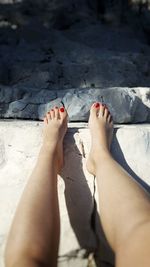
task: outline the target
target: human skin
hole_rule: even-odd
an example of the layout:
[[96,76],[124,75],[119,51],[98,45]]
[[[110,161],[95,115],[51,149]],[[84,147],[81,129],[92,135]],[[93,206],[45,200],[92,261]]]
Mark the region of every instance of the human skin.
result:
[[110,148],[113,132],[113,121],[108,108],[100,103],[92,106],[90,112],[89,126],[91,134],[92,144],[87,166],[89,172],[96,176],[98,188],[99,198],[100,215],[103,228],[108,241],[114,252],[116,257],[116,266],[121,267],[146,267],[150,266],[150,197],[146,192],[113,158],[110,152]]
[[[139,184],[114,160],[110,152],[110,148],[113,134],[113,120],[108,108],[100,103],[96,103],[90,108],[89,127],[92,144],[87,163],[87,168],[89,172],[96,176],[98,186],[100,214],[103,228],[108,241],[110,245],[115,253],[116,263],[116,267],[150,267],[150,200],[149,196]],[[57,266],[57,258],[59,242],[60,223],[59,214],[57,186],[57,175],[63,165],[63,141],[67,128],[67,113],[65,109],[54,108],[47,113],[44,121],[43,142],[36,165],[25,189],[16,212],[10,231],[5,252],[5,259],[6,267],[53,267]]]
[[43,142],[36,165],[24,191],[15,215],[10,231],[5,251],[5,261],[6,267],[14,267],[53,266],[53,267],[57,266],[57,258],[59,242],[60,228],[59,208],[58,204],[57,181],[57,175],[62,167],[63,163],[63,139],[67,129],[67,112],[63,107],[59,109],[56,107],[46,114],[44,121]]

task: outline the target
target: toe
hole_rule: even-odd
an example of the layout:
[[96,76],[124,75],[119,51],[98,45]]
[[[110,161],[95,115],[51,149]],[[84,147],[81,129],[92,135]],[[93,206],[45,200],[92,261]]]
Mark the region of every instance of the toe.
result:
[[104,108],[105,110],[104,104],[101,103],[100,106],[99,113],[99,117],[103,117],[104,115]]
[[55,114],[54,109],[51,109],[50,112],[51,119],[54,119],[55,118]]
[[97,116],[99,112],[100,107],[100,103],[98,102],[94,103],[91,107],[90,111],[91,115],[93,115]]
[[109,123],[113,125],[113,116],[110,114],[109,114],[107,119]]
[[67,112],[65,108],[64,107],[60,107],[59,112],[60,118],[64,120],[66,117],[67,119]]
[[55,119],[59,119],[60,118],[59,114],[59,110],[58,107],[55,107],[54,109],[55,115]]
[[105,119],[107,119],[110,113],[107,106],[105,104],[104,109],[104,115]]
[[47,112],[46,116],[48,121],[51,119],[51,115],[50,112]]

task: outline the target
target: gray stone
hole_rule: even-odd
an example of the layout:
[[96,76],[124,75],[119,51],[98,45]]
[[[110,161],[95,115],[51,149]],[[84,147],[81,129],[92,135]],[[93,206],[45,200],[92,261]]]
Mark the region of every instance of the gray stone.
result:
[[[119,123],[136,122],[140,122],[147,121],[149,114],[149,108],[150,102],[147,107],[140,98],[140,90],[136,89],[130,90],[127,87],[120,91],[120,88],[112,88],[108,89],[104,89],[100,90],[96,89],[89,89],[84,91],[80,90],[75,90],[72,95],[71,92],[67,93],[62,100],[64,104],[67,109],[69,115],[70,121],[87,121],[89,114],[89,110],[92,103],[96,101],[104,102],[109,108],[113,116],[115,122]],[[149,90],[148,87],[144,94],[144,88],[143,93],[146,99],[147,99],[146,95],[148,94]]]
[[[150,51],[149,47],[147,44],[145,35],[140,31],[141,30],[135,32],[132,28],[132,26],[129,30],[126,26],[127,25],[122,25],[122,27],[114,27],[106,25],[99,23],[84,25],[80,22],[80,27],[75,26],[64,32],[64,34],[67,38],[68,39],[73,41],[74,42],[78,42],[78,44],[86,45],[87,47],[94,48],[100,51],[101,49],[101,54],[106,52],[108,51],[113,53],[113,55],[115,51],[117,55],[119,52],[127,53],[127,55],[130,53],[137,53],[142,54],[149,53]],[[97,57],[101,56],[97,53]]]
[[9,104],[1,103],[0,104],[0,118],[4,118],[9,106]]
[[13,102],[13,101],[21,99],[24,95],[26,91],[25,92],[24,88],[18,88],[12,87],[14,88],[7,86],[2,86],[1,84],[0,89],[0,103],[8,103],[6,104]]
[[39,105],[38,110],[38,118],[43,120],[44,117],[46,113],[47,112],[52,108],[56,106],[59,107],[60,107],[64,104],[62,104],[62,100],[59,98],[57,98],[57,99],[50,102],[51,103],[43,104]]
[[[119,87],[115,88],[85,88],[85,90],[81,89],[59,90],[35,90],[28,88],[28,90],[24,88],[21,92],[17,88],[11,92],[10,88],[4,87],[1,91],[2,97],[0,101],[1,109],[0,111],[1,117],[9,118],[39,119],[43,119],[45,113],[55,106],[65,106],[68,112],[70,121],[88,121],[90,106],[91,108],[92,103],[98,101],[107,104],[111,112],[116,123],[123,123],[150,122],[150,102],[149,98],[150,92],[150,88],[123,88]],[[16,97],[17,101],[11,101],[15,99]],[[6,94],[8,89],[8,95]],[[16,96],[14,93],[16,90]]]
[[22,100],[23,103],[30,104],[28,103],[35,104],[44,104],[49,102],[52,101],[57,98],[57,91],[45,90],[44,89],[37,92],[32,90],[31,91],[31,92],[26,94]]
[[96,56],[97,54],[101,55],[101,51],[95,51],[94,58],[89,48],[83,47],[84,52],[83,54],[80,46],[74,49],[70,43],[69,51],[75,51],[68,55],[67,63],[65,57],[67,57],[68,52],[62,51],[63,55],[57,55],[57,61],[63,64],[56,63],[42,63],[37,66],[37,63],[19,63],[18,61],[14,62],[14,63],[10,69],[10,84],[18,85],[20,87],[26,87],[42,89],[56,89],[85,88],[89,87],[92,85],[95,87],[112,87],[127,86],[131,87],[142,86],[147,86],[150,84],[149,65],[149,61],[147,61],[147,56],[131,56],[127,54],[125,55],[112,55],[112,53],[108,52],[103,53],[103,56]]
[[[91,84],[96,87],[105,86],[130,86],[148,86],[150,83],[150,75],[149,71],[150,63],[149,58],[150,50],[143,33],[136,32],[131,28],[124,27],[115,29],[97,22],[95,25],[89,24],[85,25],[81,23],[77,26],[66,31],[62,31],[50,30],[38,23],[32,26],[24,27],[16,34],[1,34],[3,39],[0,48],[1,63],[0,70],[0,82],[4,85],[16,85],[19,87],[24,86],[36,89],[50,89],[83,88],[90,87]],[[7,44],[5,43],[7,39]]]
[[21,118],[32,119],[36,119],[37,117],[37,112],[38,108],[37,105],[31,104],[27,104],[19,100],[17,101],[13,101],[15,102],[10,103],[9,108],[6,113],[5,116],[7,118],[13,118],[11,117],[16,118]]
[[11,103],[10,102],[9,108],[8,115],[10,111],[10,116],[11,118],[11,113],[17,114],[18,113],[21,111],[23,111],[27,105],[27,104],[24,103],[20,101],[15,101]]
[[47,88],[48,84],[49,76],[49,74],[47,70],[45,71],[38,69],[34,63],[30,63],[30,67],[28,62],[27,64],[24,63],[20,63],[16,62],[12,68],[11,73],[11,83],[16,84],[21,87],[21,86],[24,87],[24,86],[36,89],[36,88],[41,89]]

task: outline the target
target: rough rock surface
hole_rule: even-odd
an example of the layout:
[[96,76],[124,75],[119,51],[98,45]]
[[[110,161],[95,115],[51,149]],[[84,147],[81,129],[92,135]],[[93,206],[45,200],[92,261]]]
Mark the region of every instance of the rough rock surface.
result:
[[[87,172],[85,164],[89,151],[90,138],[89,131],[86,124],[81,123],[77,124],[71,123],[65,141],[65,165],[60,177],[58,179],[58,185],[60,209],[61,221],[61,237],[59,255],[59,266],[64,267],[68,266],[71,267],[76,266],[87,267],[91,259],[91,255],[95,250],[98,252],[95,261],[103,267],[113,262],[113,256],[104,238],[101,233],[101,229],[98,222],[98,211],[95,209],[94,200],[98,198],[95,189],[95,182],[94,177]],[[3,262],[2,257],[7,234],[17,205],[24,187],[36,161],[37,155],[40,148],[42,135],[42,122],[19,121],[0,121],[0,215],[1,219],[0,236],[0,266],[3,267]],[[149,163],[150,153],[150,148],[149,144],[150,136],[150,124],[128,126],[120,125],[116,125],[114,139],[112,146],[112,151],[114,156],[134,178],[141,182],[149,191],[150,181]],[[30,132],[30,138],[27,137]],[[80,216],[84,212],[84,216]]]
[[101,88],[97,89],[89,88],[84,90],[80,89],[60,90],[53,90],[53,91],[44,89],[42,90],[35,90],[31,93],[29,89],[24,90],[20,91],[16,88],[13,92],[10,87],[1,86],[0,93],[0,103],[1,107],[0,112],[0,116],[6,118],[14,118],[37,119],[42,120],[46,112],[51,108],[55,106],[60,106],[64,105],[68,112],[70,121],[87,121],[91,104],[96,101],[100,101],[107,104],[113,116],[116,123],[123,123],[150,122],[150,88],[106,88]]
[[[150,89],[150,56],[149,35],[144,30],[138,15],[138,11],[130,10],[132,15],[125,10],[129,8],[128,4],[123,5],[126,1],[108,1],[88,0],[76,1],[72,0],[68,2],[56,0],[54,1],[42,0],[33,1],[29,0],[21,1],[11,1],[5,0],[0,2],[0,118],[12,118],[31,119],[42,120],[45,111],[53,105],[59,105],[64,104],[68,110],[71,121],[87,121],[87,112],[92,101],[99,100],[107,103],[114,115],[115,123],[149,122],[150,118],[149,113]],[[146,6],[141,0],[141,6],[140,15],[149,17],[149,4]],[[125,14],[126,20],[119,23],[114,22],[113,16],[119,16]],[[137,1],[131,1],[135,10],[138,5]],[[104,16],[109,23],[104,20]]]

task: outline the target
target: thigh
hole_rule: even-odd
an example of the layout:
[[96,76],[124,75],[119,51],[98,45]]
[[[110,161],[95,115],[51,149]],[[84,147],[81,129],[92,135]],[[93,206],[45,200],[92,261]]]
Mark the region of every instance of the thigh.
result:
[[146,267],[150,266],[150,223],[140,227],[139,229],[132,234],[132,232],[128,238],[124,243],[119,246],[116,252],[116,267],[135,267],[133,266],[140,267]]

